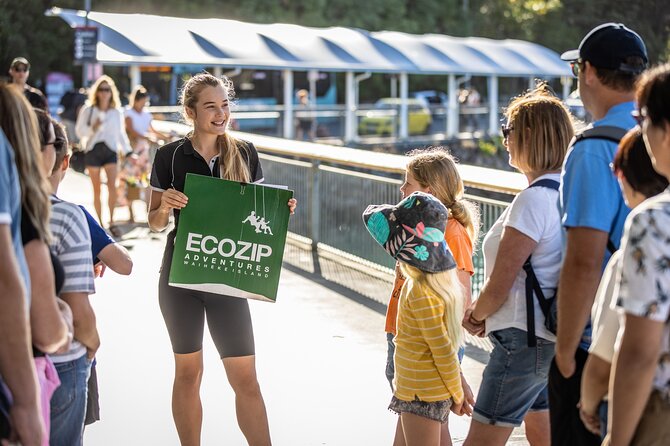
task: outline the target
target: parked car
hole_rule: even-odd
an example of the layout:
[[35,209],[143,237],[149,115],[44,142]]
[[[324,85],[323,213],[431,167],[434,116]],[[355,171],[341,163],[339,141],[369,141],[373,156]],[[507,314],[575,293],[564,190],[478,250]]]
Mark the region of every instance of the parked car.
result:
[[426,106],[430,107],[434,107],[438,106],[447,107],[448,105],[448,97],[447,93],[441,91],[435,90],[425,90],[421,91],[410,92],[409,96],[423,101]]
[[[374,105],[374,110],[370,110],[360,119],[358,129],[360,135],[368,135],[373,134],[383,136],[390,136],[397,133],[395,130],[399,124],[399,115],[401,102],[401,98],[381,98]],[[426,134],[432,122],[431,113],[427,106],[421,100],[413,98],[408,98],[408,126],[409,134]],[[394,109],[397,113],[392,113]]]

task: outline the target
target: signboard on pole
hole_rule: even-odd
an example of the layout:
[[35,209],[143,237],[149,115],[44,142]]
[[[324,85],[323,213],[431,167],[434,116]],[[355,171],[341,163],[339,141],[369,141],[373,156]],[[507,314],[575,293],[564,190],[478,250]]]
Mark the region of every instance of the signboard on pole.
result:
[[180,213],[169,280],[171,286],[179,287],[238,297],[274,302],[276,298],[288,225],[289,213],[288,202],[294,191],[277,187],[242,183],[188,173],[186,179],[184,192],[189,198],[188,204]]
[[83,26],[74,28],[74,62],[78,64],[85,63],[92,63],[97,62],[98,27]]

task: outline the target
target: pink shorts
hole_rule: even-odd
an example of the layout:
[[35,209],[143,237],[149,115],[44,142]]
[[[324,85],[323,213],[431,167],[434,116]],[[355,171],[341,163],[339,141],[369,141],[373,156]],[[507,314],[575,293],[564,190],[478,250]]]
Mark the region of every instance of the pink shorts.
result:
[[35,357],[34,359],[40,390],[40,400],[45,430],[45,434],[43,437],[43,446],[49,446],[50,418],[50,401],[53,394],[60,384],[58,374],[52,361],[47,355],[40,357]]

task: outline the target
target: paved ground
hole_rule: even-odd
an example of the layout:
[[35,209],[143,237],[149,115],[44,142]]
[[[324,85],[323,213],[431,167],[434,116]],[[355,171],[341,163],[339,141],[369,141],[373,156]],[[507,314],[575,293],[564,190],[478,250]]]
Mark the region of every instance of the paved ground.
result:
[[[384,305],[368,298],[371,294],[386,295],[390,290],[389,282],[365,277],[321,256],[315,256],[292,245],[287,250],[277,304],[251,301],[256,338],[258,376],[265,396],[274,445],[283,446],[371,446],[392,444],[396,417],[386,409],[391,391],[384,377],[386,346],[384,332]],[[144,225],[127,225],[123,243],[130,247],[135,269],[129,278],[109,272],[96,283],[97,293],[91,298],[97,314],[102,343],[98,356],[98,367],[102,420],[86,429],[86,445],[178,445],[170,409],[173,363],[170,345],[157,302],[158,269],[165,237],[150,234]],[[201,395],[204,409],[203,445],[245,445],[244,439],[236,426],[233,397],[213,344],[206,334],[204,347],[205,371]],[[88,178],[70,171],[59,193],[61,197],[86,205],[92,211]],[[474,389],[478,387],[486,355],[484,350],[468,346],[463,367]],[[454,444],[461,444],[469,425],[469,419],[454,417],[451,421]],[[508,444],[522,445],[522,431],[518,430]],[[135,214],[141,218],[145,216],[140,202],[135,202]],[[347,288],[361,289],[364,293],[352,292]]]

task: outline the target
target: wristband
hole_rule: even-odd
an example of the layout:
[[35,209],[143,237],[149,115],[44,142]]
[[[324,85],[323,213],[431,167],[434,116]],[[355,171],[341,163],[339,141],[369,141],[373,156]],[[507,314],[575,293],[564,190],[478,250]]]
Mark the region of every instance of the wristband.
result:
[[480,325],[483,323],[483,319],[482,321],[476,319],[473,315],[474,312],[471,312],[469,316],[469,322],[473,324],[474,325]]

